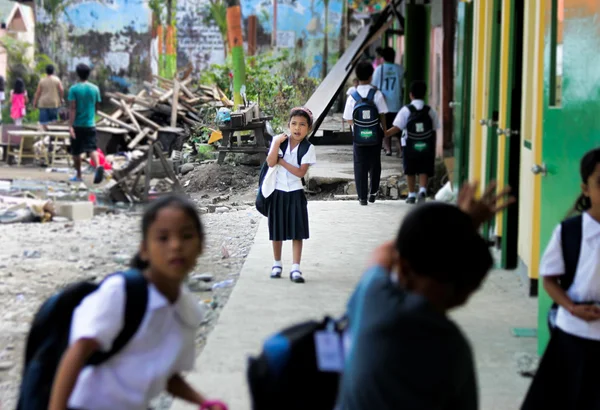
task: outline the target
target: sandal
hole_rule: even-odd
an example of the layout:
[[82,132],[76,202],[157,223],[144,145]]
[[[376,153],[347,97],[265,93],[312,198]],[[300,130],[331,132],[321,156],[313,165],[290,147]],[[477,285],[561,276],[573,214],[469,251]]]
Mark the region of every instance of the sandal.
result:
[[305,281],[303,277],[302,276],[302,272],[298,270],[295,270],[290,272],[290,280],[295,283],[305,283]]
[[277,279],[281,278],[283,268],[279,266],[273,266],[272,269],[270,276],[273,279]]

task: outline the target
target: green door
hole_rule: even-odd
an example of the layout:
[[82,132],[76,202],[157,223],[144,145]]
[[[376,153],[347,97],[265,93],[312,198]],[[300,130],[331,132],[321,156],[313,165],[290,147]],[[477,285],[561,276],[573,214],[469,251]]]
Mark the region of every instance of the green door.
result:
[[[480,124],[487,127],[486,148],[485,183],[486,186],[497,178],[498,152],[498,138],[497,134],[499,115],[499,96],[500,74],[500,51],[501,29],[501,0],[491,0],[493,5],[492,37],[490,59],[490,70],[487,118],[481,119]],[[494,240],[494,236],[495,220],[485,224],[483,230],[484,237],[489,240]]]
[[[594,1],[587,2],[564,0],[553,0],[548,3],[550,20],[545,29],[544,100],[542,153],[542,163],[536,164],[532,170],[541,179],[540,224],[540,244],[542,252],[547,244],[554,228],[565,217],[580,192],[579,162],[585,152],[600,145],[600,79],[598,75],[598,51],[600,47],[600,2]],[[538,329],[540,354],[544,349],[548,340],[546,317],[551,300],[544,291],[541,279],[539,285],[539,320]],[[565,13],[558,6],[569,8],[569,12]]]
[[460,187],[468,177],[469,157],[470,108],[471,90],[472,39],[473,27],[473,4],[469,2],[459,2],[457,12],[456,37],[454,63],[454,100],[449,104],[453,110],[453,136],[455,155],[455,168],[453,185]]

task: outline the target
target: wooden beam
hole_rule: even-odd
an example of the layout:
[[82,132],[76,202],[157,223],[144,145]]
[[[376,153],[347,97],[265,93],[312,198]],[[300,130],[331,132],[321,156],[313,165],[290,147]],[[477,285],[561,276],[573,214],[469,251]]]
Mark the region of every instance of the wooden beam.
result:
[[160,125],[156,123],[148,118],[141,114],[136,111],[133,111],[133,115],[141,121],[149,125],[153,128],[158,129],[160,128]]
[[138,132],[138,130],[134,127],[119,120],[113,118],[101,111],[98,111],[98,114],[102,117],[108,120],[108,121],[118,125],[132,132]]
[[139,132],[143,131],[142,130],[140,126],[132,112],[131,108],[129,106],[125,101],[121,99],[120,101],[123,108],[127,114],[130,119],[132,123],[138,131]]
[[171,127],[176,127],[177,123],[178,108],[178,104],[180,88],[180,84],[177,80],[174,83],[173,93],[172,106],[171,117],[171,121],[170,123]]
[[137,134],[135,138],[128,144],[128,149],[132,149],[140,143],[152,130],[149,128],[144,128],[144,130]]

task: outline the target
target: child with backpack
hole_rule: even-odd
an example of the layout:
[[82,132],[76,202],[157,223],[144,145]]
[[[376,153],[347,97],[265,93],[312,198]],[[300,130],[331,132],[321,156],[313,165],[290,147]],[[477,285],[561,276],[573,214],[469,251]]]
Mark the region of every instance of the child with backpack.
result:
[[[436,140],[436,131],[440,127],[437,113],[424,102],[427,89],[426,83],[422,81],[414,81],[410,86],[410,95],[411,103],[403,107],[398,113],[391,128],[386,131],[386,137],[393,136],[402,130],[403,134],[401,143],[403,150],[403,164],[409,190],[409,194],[406,203],[413,204],[418,201],[420,203],[426,201],[428,178],[433,177],[435,172]],[[417,196],[416,181],[417,174],[419,178],[419,191]]]
[[544,288],[555,303],[549,317],[551,337],[534,378],[522,406],[523,410],[550,408],[573,409],[600,409],[600,393],[597,387],[597,372],[600,367],[600,183],[600,147],[585,154],[580,163],[581,186],[582,192],[576,203],[575,210],[581,214],[565,220],[555,228],[541,261],[539,272],[543,279]]
[[[480,201],[473,198],[478,184],[470,184],[462,189],[456,206],[438,202],[434,202],[417,207],[406,216],[395,240],[384,244],[374,251],[370,265],[349,301],[347,313],[349,327],[344,342],[345,363],[336,410],[388,410],[399,409],[476,410],[478,406],[476,375],[471,347],[460,329],[448,316],[448,310],[464,305],[480,286],[494,263],[486,242],[478,233],[479,226],[515,200],[506,198],[508,189],[495,196],[493,187],[489,188]],[[436,256],[430,257],[433,249]]]
[[372,64],[366,61],[361,61],[356,68],[356,75],[360,83],[350,94],[346,102],[343,118],[350,124],[353,134],[353,150],[355,183],[360,205],[366,206],[369,202],[374,203],[378,194],[381,174],[381,152],[384,131],[387,127],[385,114],[389,111],[382,92],[371,85],[374,70]]
[[267,158],[268,171],[264,178],[272,182],[267,184],[261,184],[261,192],[267,200],[266,209],[266,214],[268,218],[269,238],[272,242],[274,258],[274,263],[271,271],[270,278],[281,278],[283,269],[282,258],[283,241],[291,240],[293,249],[293,261],[289,276],[291,281],[295,283],[304,283],[305,280],[300,269],[303,241],[309,238],[309,223],[306,197],[304,191],[304,178],[310,166],[316,164],[316,152],[314,146],[308,141],[307,136],[313,124],[312,112],[307,107],[296,107],[291,110],[288,124],[290,135],[282,134],[273,139]]
[[47,301],[36,316],[28,339],[25,368],[18,410],[60,410],[71,409],[104,410],[109,409],[136,410],[149,408],[149,401],[165,390],[174,396],[198,405],[203,409],[220,410],[227,408],[224,404],[206,399],[183,379],[181,372],[192,370],[195,359],[195,336],[202,319],[197,300],[182,286],[186,277],[194,268],[204,246],[204,231],[195,206],[186,199],[175,196],[167,196],[153,202],[145,212],[142,221],[142,241],[129,271],[108,276],[99,286],[85,281],[73,285]]

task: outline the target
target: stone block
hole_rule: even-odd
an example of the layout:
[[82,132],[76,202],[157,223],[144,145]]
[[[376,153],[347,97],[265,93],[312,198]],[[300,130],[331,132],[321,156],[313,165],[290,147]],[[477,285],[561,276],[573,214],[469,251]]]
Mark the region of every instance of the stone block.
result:
[[348,195],[357,195],[357,191],[355,182],[351,182],[346,185],[345,194]]
[[55,205],[55,215],[61,217],[67,218],[72,221],[88,220],[93,218],[94,214],[94,206],[92,202],[86,201],[82,201],[80,202],[57,202]]

